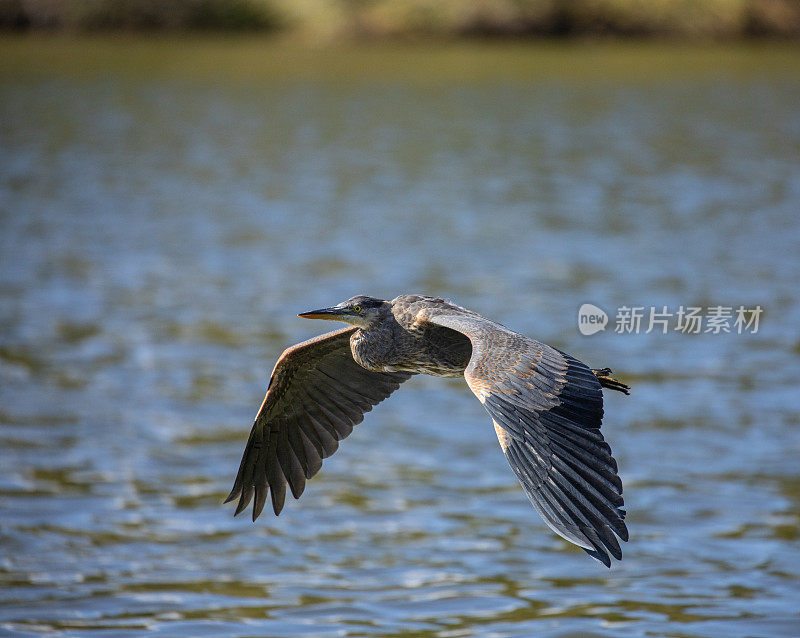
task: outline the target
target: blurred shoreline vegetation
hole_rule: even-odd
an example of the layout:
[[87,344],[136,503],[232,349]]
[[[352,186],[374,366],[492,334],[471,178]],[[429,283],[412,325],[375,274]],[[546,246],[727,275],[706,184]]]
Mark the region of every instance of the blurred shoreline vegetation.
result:
[[317,42],[368,39],[417,39],[573,37],[644,37],[707,40],[759,37],[799,38],[800,34],[800,0],[0,0],[0,29],[8,31],[92,32],[101,31],[248,31],[286,34]]

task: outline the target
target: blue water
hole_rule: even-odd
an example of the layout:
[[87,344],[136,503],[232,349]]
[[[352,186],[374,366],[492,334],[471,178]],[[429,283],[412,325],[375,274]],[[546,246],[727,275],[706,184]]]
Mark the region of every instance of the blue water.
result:
[[[566,80],[557,73],[537,79],[414,81],[413,74],[352,82],[268,79],[246,83],[217,76],[7,75],[0,85],[0,632],[9,636],[470,636],[800,636],[800,301],[800,83],[796,74],[753,72]],[[613,373],[634,387],[631,396],[607,395],[603,430],[621,467],[631,538],[610,571],[549,531],[530,507],[501,453],[488,417],[462,381],[417,377],[373,411],[278,519],[266,513],[254,524],[223,505],[271,368],[283,348],[331,327],[295,318],[296,313],[362,293],[389,298],[406,291],[442,295]],[[763,307],[758,332],[741,334],[615,334],[613,325],[620,306],[682,306]],[[607,330],[587,337],[577,330],[577,308],[589,301],[610,314]]]

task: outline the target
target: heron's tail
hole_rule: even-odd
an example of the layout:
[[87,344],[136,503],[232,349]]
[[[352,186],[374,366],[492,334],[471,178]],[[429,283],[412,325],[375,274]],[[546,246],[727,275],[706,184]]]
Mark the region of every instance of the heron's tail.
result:
[[591,369],[599,381],[602,387],[612,389],[628,395],[631,387],[610,376],[612,370],[608,368],[601,369]]

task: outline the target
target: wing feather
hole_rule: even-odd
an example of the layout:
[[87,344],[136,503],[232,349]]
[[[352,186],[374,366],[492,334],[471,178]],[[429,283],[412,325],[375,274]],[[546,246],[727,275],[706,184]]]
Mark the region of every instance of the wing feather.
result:
[[412,375],[408,373],[373,372],[359,366],[353,358],[350,349],[350,336],[356,329],[347,327],[290,347],[282,354],[273,370],[266,395],[250,433],[233,487],[225,502],[239,498],[234,514],[239,514],[253,500],[253,521],[261,514],[269,493],[275,515],[279,514],[284,505],[287,483],[293,496],[298,499],[304,491],[306,481],[319,471],[322,461],[338,449],[339,441],[347,437],[372,407],[387,397]]
[[513,332],[501,325],[471,313],[462,314],[451,310],[431,311],[425,315],[425,321],[460,332],[471,340],[473,352],[464,374],[468,384],[492,417],[505,455],[534,507],[554,531],[608,566],[611,556],[620,560],[622,553],[618,539],[629,540],[624,518],[622,485],[610,447],[601,433],[603,410],[602,388],[594,373],[580,361],[551,347]]

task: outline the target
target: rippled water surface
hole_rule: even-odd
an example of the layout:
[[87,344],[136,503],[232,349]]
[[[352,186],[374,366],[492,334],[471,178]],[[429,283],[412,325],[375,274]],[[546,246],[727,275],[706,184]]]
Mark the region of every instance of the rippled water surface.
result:
[[[491,47],[299,53],[235,42],[90,43],[5,41],[0,91],[0,634],[211,636],[800,636],[800,212],[800,57],[795,49],[705,50]],[[284,347],[329,328],[294,315],[362,292],[390,298],[402,292],[438,293],[599,366],[609,366],[633,387],[632,396],[607,396],[604,431],[620,464],[631,534],[623,561],[608,570],[550,532],[531,508],[506,464],[487,416],[463,383],[420,376],[372,412],[279,518],[265,515],[255,524],[222,506],[273,363]],[[619,306],[763,306],[758,334],[614,334],[614,313]],[[588,337],[577,332],[576,312],[587,301],[612,314],[607,331]]]

